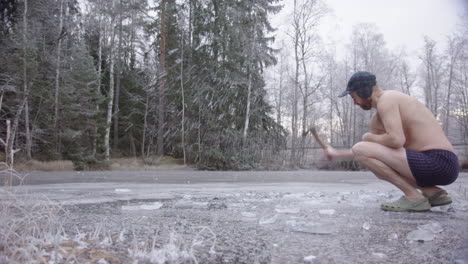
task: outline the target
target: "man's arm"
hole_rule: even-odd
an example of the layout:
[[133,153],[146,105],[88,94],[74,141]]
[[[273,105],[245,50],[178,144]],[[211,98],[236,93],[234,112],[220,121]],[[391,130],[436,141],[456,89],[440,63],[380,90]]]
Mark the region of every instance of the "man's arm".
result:
[[403,147],[406,140],[403,129],[399,107],[398,103],[395,98],[392,97],[382,98],[377,107],[378,115],[383,123],[384,130],[382,134],[377,134],[371,129],[372,132],[364,134],[363,140],[377,143],[393,148],[399,148]]
[[350,160],[354,159],[354,155],[350,149],[340,150],[338,150],[330,146],[329,146],[323,150],[325,155],[328,160],[338,160],[336,159],[343,160]]
[[386,133],[385,129],[383,126],[382,121],[380,117],[377,112],[372,115],[372,116],[370,124],[370,133],[378,135]]

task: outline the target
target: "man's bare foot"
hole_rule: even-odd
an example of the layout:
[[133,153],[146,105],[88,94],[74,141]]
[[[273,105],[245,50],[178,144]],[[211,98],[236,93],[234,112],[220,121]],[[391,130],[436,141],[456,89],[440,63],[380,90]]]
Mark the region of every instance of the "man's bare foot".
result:
[[[427,197],[431,197],[438,193],[442,191],[444,191],[444,189],[434,186],[430,186],[432,187],[425,187],[421,188],[422,191],[424,196]],[[448,195],[444,193],[444,194],[439,195],[440,198],[446,197]]]
[[428,187],[424,188],[423,193],[428,199],[428,200],[432,207],[436,206],[440,206],[447,205],[452,203],[452,199],[450,198],[445,190],[441,188],[433,186],[434,187]]
[[[426,198],[426,196],[420,195],[408,195],[404,197],[406,198],[406,199],[412,202],[417,202],[424,198]],[[427,203],[429,202],[424,202]]]

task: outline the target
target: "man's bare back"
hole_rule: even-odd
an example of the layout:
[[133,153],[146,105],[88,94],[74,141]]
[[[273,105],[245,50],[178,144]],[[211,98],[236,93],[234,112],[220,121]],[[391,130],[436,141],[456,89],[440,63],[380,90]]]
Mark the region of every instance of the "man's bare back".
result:
[[382,122],[382,118],[386,118],[390,119],[395,117],[389,116],[385,110],[380,110],[379,107],[383,102],[393,104],[399,108],[400,117],[406,141],[405,140],[404,148],[417,151],[423,151],[433,149],[442,149],[454,152],[453,147],[446,136],[437,120],[426,106],[413,97],[411,97],[401,92],[388,90],[389,91],[383,91],[376,108],[378,112],[375,113],[371,122],[371,132],[378,133],[376,132],[385,133],[385,128]]

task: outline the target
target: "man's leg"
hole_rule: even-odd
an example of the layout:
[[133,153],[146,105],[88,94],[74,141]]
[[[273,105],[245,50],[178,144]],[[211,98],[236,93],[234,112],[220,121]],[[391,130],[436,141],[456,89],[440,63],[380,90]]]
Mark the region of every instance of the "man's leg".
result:
[[[405,148],[397,149],[390,148],[374,142],[358,142],[352,149],[357,161],[376,174],[376,176],[395,185],[407,195],[407,194],[402,188],[408,188],[404,183],[401,189],[398,184],[400,184],[398,179],[396,183],[392,182],[392,179],[394,179],[395,173],[401,178],[403,178],[412,188],[421,190],[425,196],[430,197],[444,189],[434,186],[428,186],[424,187],[418,186],[409,166]],[[388,172],[390,168],[394,173]],[[443,194],[439,197],[444,197],[447,195]],[[383,167],[383,171],[380,170],[378,169]]]
[[399,149],[394,149],[372,142],[360,142],[353,146],[352,150],[356,160],[375,174],[380,179],[390,182],[402,191],[409,200],[413,201],[417,201],[423,198],[423,195],[417,191],[416,181],[411,172],[406,157],[406,152],[403,148]]

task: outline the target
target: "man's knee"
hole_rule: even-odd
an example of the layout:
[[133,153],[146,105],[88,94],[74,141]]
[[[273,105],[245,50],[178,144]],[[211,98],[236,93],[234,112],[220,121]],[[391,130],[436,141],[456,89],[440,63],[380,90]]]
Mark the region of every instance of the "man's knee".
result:
[[362,141],[357,143],[351,149],[354,155],[355,160],[360,161],[361,161],[370,157],[370,150],[372,146],[370,145],[373,145],[369,142],[366,142]]

